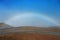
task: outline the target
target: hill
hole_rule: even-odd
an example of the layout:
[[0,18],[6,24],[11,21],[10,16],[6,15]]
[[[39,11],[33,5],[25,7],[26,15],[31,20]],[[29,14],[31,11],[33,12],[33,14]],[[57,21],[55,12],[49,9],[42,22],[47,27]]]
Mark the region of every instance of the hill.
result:
[[9,25],[4,23],[0,23],[0,29],[9,28],[13,27]]

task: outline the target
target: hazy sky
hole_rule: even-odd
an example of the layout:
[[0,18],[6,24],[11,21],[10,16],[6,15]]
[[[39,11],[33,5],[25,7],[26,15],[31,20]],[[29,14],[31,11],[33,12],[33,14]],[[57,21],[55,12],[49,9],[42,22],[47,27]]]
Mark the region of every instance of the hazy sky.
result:
[[17,14],[21,14],[21,12],[33,12],[43,14],[48,16],[53,19],[55,19],[59,24],[60,22],[60,0],[0,0],[0,21],[2,22],[14,15]]

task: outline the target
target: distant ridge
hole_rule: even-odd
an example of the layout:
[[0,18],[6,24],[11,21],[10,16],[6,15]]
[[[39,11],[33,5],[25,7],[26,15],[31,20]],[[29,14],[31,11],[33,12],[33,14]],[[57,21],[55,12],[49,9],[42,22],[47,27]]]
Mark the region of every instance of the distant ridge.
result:
[[5,23],[0,23],[0,28],[3,24]]
[[6,28],[10,28],[13,27],[9,25],[4,23],[0,23],[0,29]]
[[17,32],[15,33],[21,32],[19,33],[24,32],[37,32],[35,33],[40,32],[41,33],[42,32],[44,33],[47,32],[45,33],[54,32],[53,35],[55,32],[58,33],[60,32],[60,28],[57,28],[57,26],[53,27],[54,26],[48,27],[39,27],[29,26],[25,26],[13,27],[9,25],[4,23],[0,23],[0,35],[1,33],[3,34],[7,33],[6,34],[10,33],[14,33]]
[[48,31],[55,32],[60,32],[60,29],[56,28],[52,29],[54,28],[48,28],[36,27],[28,26],[30,27],[26,26],[25,27],[23,26],[24,27],[21,26],[19,27],[12,27],[4,29],[3,31],[10,32],[16,32],[20,31],[18,32],[23,31],[41,31],[48,32],[46,31],[50,32]]

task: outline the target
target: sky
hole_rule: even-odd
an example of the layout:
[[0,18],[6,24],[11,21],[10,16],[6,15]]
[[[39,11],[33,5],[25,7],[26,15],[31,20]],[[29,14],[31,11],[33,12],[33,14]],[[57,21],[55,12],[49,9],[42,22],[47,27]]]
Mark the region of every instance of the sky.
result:
[[58,26],[59,25],[56,21],[45,15],[34,13],[22,13],[24,14],[20,14],[13,16],[15,17],[12,17],[5,21],[5,23],[10,25],[14,27],[27,26],[40,27],[47,27],[54,26]]
[[59,23],[60,25],[60,0],[0,0],[0,22],[3,22],[8,19],[14,15],[19,14],[21,14],[21,12],[33,12],[39,14],[37,13],[41,14],[46,15],[53,19],[57,21],[57,23]]

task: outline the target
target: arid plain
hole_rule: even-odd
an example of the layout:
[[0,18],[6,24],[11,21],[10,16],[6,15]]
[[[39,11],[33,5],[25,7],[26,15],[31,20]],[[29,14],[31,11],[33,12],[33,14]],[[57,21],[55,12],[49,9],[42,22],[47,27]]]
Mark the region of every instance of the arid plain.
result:
[[[44,28],[44,27],[32,27],[32,26],[22,26],[22,27],[16,27],[14,28],[14,27],[7,27],[8,25],[4,24],[4,26],[3,26],[4,28],[2,28],[2,26],[3,24],[0,24],[0,25],[2,29],[0,29],[0,40],[60,40],[60,28],[56,28],[56,27],[54,27],[52,28],[52,27],[49,27],[49,28]],[[6,27],[6,28],[5,28]]]

